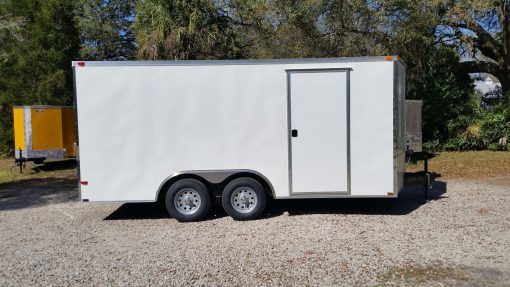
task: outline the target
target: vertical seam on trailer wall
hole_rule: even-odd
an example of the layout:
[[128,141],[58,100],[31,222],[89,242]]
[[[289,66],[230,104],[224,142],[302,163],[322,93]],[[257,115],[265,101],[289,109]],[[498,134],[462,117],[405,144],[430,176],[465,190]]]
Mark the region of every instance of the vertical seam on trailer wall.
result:
[[351,160],[350,139],[350,71],[352,70],[348,69],[346,75],[346,109],[347,141],[347,191],[350,196],[351,194]]
[[[405,158],[406,146],[407,136],[406,119],[407,115],[406,106],[406,89],[405,72],[406,74],[405,66],[400,62],[398,62],[399,70],[399,79],[400,83],[399,88],[401,92],[400,96],[401,104],[402,120],[401,118],[400,124],[402,129],[400,143],[401,141],[401,153],[400,157],[404,157],[403,167],[402,165],[401,170],[405,175]],[[402,180],[399,180],[400,185],[398,186],[399,190],[398,193],[403,187],[403,174],[402,176]]]
[[25,135],[25,148],[24,153],[25,151],[25,157],[28,158],[30,157],[30,153],[32,149],[32,133],[31,112],[31,108],[32,107],[28,106],[24,108],[24,115]]
[[25,110],[26,109],[22,108],[22,124],[21,122],[23,129],[23,134],[22,132],[23,139],[22,150],[19,156],[21,157],[19,158],[23,158],[23,151],[27,150],[26,149],[27,143],[26,145],[27,138],[26,140],[26,135],[25,118]]
[[[406,76],[406,72],[405,67],[401,62],[400,65],[400,73],[399,77],[402,82],[401,84],[402,88],[402,93],[401,98],[403,103],[402,106],[403,107],[402,111],[403,115],[403,119],[400,124],[403,124],[403,133],[402,131],[403,136],[401,140],[403,143],[403,151],[405,154],[406,146],[406,142],[407,128],[405,122],[406,124],[407,112],[405,106],[406,97],[407,93],[406,81],[405,80]],[[421,122],[421,112],[420,114],[420,124]],[[420,103],[420,108],[422,107]]]
[[72,67],[73,73],[73,80],[74,88],[73,86],[74,98],[75,120],[75,125],[76,139],[75,154],[77,169],[77,176],[78,192],[78,196],[79,200],[82,200],[81,181],[80,160],[79,138],[79,130],[78,109],[77,91],[76,72],[76,67]]
[[234,138],[235,140],[235,145],[234,143],[235,150],[234,152],[236,156],[235,155],[236,162],[236,166],[240,166],[240,159],[241,157],[239,151],[239,111],[240,107],[237,90],[237,81],[236,74],[237,76],[236,70],[237,66],[233,65],[231,68],[232,76],[233,80],[233,84],[232,91],[233,89],[234,107],[234,127],[233,131],[235,134]]
[[[158,107],[158,103],[154,98],[158,91],[158,84],[165,76],[169,72],[165,73],[161,73],[160,70],[155,67],[151,67],[152,81],[152,89],[150,93],[150,100],[152,103],[152,115],[154,118],[153,123],[153,129],[155,148],[154,152],[156,155],[155,162],[156,170],[161,170],[161,157],[160,140],[159,133],[160,127]],[[159,186],[155,193],[154,198],[154,202],[158,202],[159,192]],[[154,177],[157,178],[157,176]]]
[[[17,152],[18,154],[18,158],[23,158],[23,151],[25,151],[26,144],[25,143],[25,111],[24,107],[20,107],[22,108],[14,108],[13,111],[13,120],[15,143],[15,156]],[[19,153],[20,148],[21,149],[21,153]]]
[[287,129],[288,151],[288,161],[289,191],[289,195],[292,195],[293,191],[292,174],[292,147],[291,128],[292,130],[291,121],[291,87],[290,83],[291,79],[290,75],[290,71],[286,70],[287,88]]
[[393,192],[397,192],[397,178],[398,168],[397,155],[398,143],[397,145],[399,129],[398,111],[400,104],[398,100],[398,93],[397,89],[398,85],[398,79],[397,62],[393,62],[393,102],[392,100],[393,106],[393,118],[392,116],[393,124]]
[[399,160],[405,155],[407,147],[406,122],[406,100],[405,79],[401,76],[405,76],[405,66],[396,60],[393,66],[393,167],[393,188],[395,193],[398,194],[402,186],[400,179],[400,175],[401,171],[405,172],[405,162],[404,164]]

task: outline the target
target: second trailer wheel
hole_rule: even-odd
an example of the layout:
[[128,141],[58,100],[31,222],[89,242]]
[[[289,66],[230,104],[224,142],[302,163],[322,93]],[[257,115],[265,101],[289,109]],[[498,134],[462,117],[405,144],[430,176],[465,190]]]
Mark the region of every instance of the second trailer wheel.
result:
[[223,191],[222,198],[222,205],[227,214],[236,220],[249,220],[258,218],[264,212],[267,200],[267,196],[263,187],[257,180],[246,177],[241,177],[233,180],[227,184]]

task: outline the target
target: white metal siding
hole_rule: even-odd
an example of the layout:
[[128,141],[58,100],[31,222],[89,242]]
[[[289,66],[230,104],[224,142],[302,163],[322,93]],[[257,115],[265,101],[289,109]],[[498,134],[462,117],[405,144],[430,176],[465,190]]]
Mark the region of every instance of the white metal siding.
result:
[[289,180],[286,69],[352,68],[350,85],[351,97],[351,196],[384,196],[393,189],[393,61],[349,62],[344,59],[326,62],[235,64],[208,62],[187,65],[173,62],[151,66],[125,63],[106,63],[75,68],[80,146],[80,164],[81,180],[90,182],[82,188],[82,197],[94,201],[154,201],[159,184],[170,175],[184,170],[251,169],[263,174],[272,184],[278,198],[290,197]]
[[393,62],[379,62],[377,63],[361,63],[354,66],[351,75],[351,95],[350,100],[351,130],[351,194],[361,196],[384,196],[393,191],[393,66]]

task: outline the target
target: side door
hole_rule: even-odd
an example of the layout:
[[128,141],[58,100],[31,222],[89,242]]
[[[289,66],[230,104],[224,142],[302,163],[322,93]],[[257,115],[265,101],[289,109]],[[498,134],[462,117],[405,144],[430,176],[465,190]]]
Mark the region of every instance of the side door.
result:
[[349,172],[350,161],[349,154],[349,83],[350,69],[315,69],[311,70],[287,70],[288,86],[289,128],[289,160],[291,191],[291,195],[306,194],[350,194]]

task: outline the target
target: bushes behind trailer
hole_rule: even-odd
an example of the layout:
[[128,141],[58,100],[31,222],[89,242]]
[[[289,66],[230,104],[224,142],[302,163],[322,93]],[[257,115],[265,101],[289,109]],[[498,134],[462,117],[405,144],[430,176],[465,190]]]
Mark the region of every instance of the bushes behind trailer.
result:
[[423,145],[427,150],[434,151],[444,150],[451,151],[482,150],[486,149],[493,150],[508,150],[508,141],[510,138],[510,121],[508,115],[502,111],[484,111],[478,118],[470,122],[465,118],[459,118],[458,120],[448,123],[448,131],[452,136],[442,143],[438,138],[427,142]]

